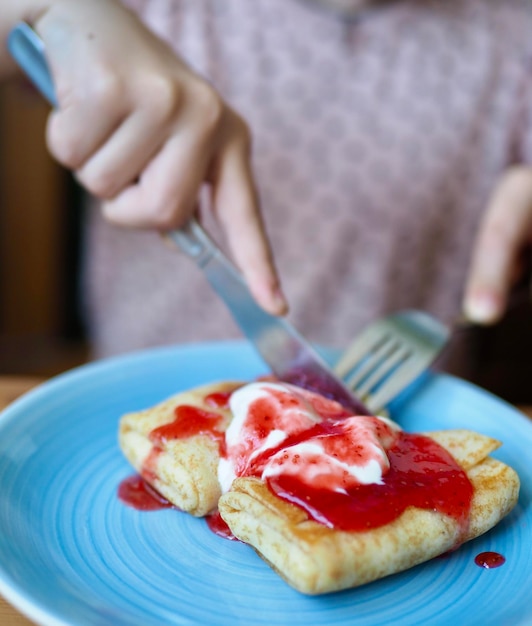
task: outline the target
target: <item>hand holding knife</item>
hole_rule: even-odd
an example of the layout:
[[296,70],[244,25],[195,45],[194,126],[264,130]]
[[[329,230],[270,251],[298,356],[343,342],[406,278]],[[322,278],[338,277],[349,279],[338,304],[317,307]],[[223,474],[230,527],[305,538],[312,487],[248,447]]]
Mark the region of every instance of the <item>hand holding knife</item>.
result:
[[[192,219],[180,229],[165,234],[202,269],[211,285],[226,304],[243,333],[254,346],[277,378],[318,392],[341,403],[355,414],[369,414],[368,410],[349,391],[307,341],[284,319],[268,314],[254,300],[241,276],[196,220]],[[27,23],[20,23],[11,32],[8,41],[8,47],[12,56],[52,106],[58,106],[51,74],[46,60],[44,43]]]

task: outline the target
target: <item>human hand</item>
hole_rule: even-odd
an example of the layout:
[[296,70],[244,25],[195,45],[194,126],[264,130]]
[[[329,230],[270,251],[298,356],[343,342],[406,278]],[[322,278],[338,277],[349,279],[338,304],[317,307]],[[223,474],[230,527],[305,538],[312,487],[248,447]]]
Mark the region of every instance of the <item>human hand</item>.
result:
[[286,303],[280,289],[262,222],[250,164],[250,137],[244,121],[227,106],[209,84],[191,71],[166,45],[141,24],[138,19],[118,2],[107,0],[55,0],[34,24],[44,41],[54,80],[59,108],[50,115],[47,135],[50,151],[63,164],[73,170],[83,186],[102,200],[105,216],[113,222],[125,226],[166,230],[182,226],[194,211],[200,186],[205,182],[209,183],[217,216],[227,236],[230,249],[257,301],[270,312],[280,314],[286,312]]
[[521,277],[525,265],[523,257],[527,247],[532,243],[532,167],[516,166],[508,169],[497,186],[482,220],[475,244],[464,297],[464,313],[470,321],[481,324],[492,324],[501,319],[506,311],[511,288]]

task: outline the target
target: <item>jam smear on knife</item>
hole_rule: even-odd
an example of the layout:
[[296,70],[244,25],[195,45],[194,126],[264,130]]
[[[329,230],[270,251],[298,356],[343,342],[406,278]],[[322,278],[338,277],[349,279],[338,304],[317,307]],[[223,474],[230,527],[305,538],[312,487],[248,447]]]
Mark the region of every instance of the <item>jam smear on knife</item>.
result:
[[289,383],[320,395],[328,399],[336,401],[346,408],[350,410],[352,415],[371,415],[370,412],[360,400],[352,395],[349,391],[338,386],[333,388],[319,373],[307,368],[301,368],[295,367],[282,374],[282,381]]

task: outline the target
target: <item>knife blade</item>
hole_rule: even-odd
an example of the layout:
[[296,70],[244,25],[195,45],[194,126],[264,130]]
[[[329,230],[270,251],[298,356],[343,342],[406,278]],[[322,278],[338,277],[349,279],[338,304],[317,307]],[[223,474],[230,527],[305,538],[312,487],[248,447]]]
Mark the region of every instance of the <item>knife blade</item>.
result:
[[[167,232],[166,236],[194,261],[203,271],[210,284],[224,302],[243,333],[252,344],[277,378],[319,393],[336,400],[356,414],[368,414],[369,412],[360,400],[354,397],[341,380],[336,377],[325,361],[287,320],[268,314],[256,303],[240,273],[218,247],[196,220],[191,219],[182,229]],[[24,21],[13,28],[8,37],[8,49],[11,55],[32,82],[53,107],[58,105],[52,78],[46,58],[44,43],[33,29]]]
[[334,374],[326,363],[316,351],[285,318],[276,317],[266,312],[256,303],[240,273],[212,240],[203,228],[195,220],[191,220],[179,230],[169,231],[166,235],[200,267],[210,284],[224,302],[243,333],[254,346],[265,362],[279,379],[320,393],[339,402],[358,414],[369,414],[365,406],[356,398],[350,392]]

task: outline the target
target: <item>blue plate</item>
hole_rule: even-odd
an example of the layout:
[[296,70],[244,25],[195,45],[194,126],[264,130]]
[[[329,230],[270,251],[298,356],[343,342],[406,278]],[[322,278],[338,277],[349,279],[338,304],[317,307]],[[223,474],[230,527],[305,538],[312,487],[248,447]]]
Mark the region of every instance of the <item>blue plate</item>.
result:
[[[354,590],[318,597],[304,597],[285,584],[248,546],[219,538],[210,532],[204,521],[173,510],[140,512],[122,505],[115,495],[119,482],[132,473],[116,443],[118,419],[122,413],[145,408],[187,387],[222,379],[252,379],[266,370],[251,348],[240,341],[153,350],[84,366],[53,379],[15,402],[0,418],[0,593],[32,619],[42,624],[117,625],[160,626],[164,624],[239,625],[364,625],[473,624],[491,625],[532,623],[530,592],[532,588],[532,462],[532,424],[510,406],[475,387],[448,376],[430,374],[391,405],[392,416],[408,431],[468,427],[504,440],[504,447],[494,455],[516,468],[523,482],[519,505],[496,529],[447,556]],[[474,564],[475,556],[482,551],[499,551],[507,560],[501,568],[485,570]]]

